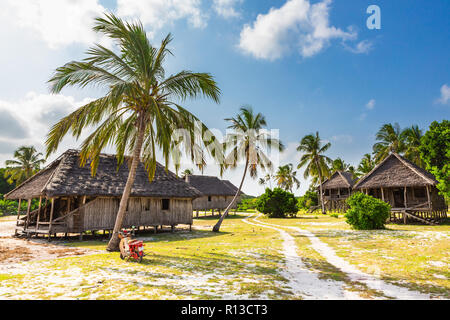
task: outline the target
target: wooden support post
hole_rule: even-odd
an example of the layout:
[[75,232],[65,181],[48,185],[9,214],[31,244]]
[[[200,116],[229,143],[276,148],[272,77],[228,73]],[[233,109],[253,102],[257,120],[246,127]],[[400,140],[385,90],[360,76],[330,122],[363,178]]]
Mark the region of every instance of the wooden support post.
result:
[[[20,218],[21,201],[21,200],[20,198],[18,204],[17,218],[16,222],[16,226],[18,226]],[[17,229],[15,229],[15,236],[17,236],[18,232],[17,234]]]
[[408,208],[407,203],[407,188],[405,185],[404,190],[404,207],[407,208]]
[[403,223],[406,224],[407,222],[407,218],[406,211],[404,211],[403,214]]
[[42,204],[42,196],[40,196],[39,201],[38,213],[37,214],[36,226],[35,230],[38,230],[39,228],[39,223],[41,210]]
[[431,210],[432,207],[431,200],[430,192],[429,187],[430,186],[426,185],[427,196],[428,202],[428,208]]
[[381,189],[382,201],[385,201],[384,190],[384,189],[382,186]]
[[29,222],[30,218],[30,214],[31,204],[32,199],[28,199],[27,213],[25,225],[25,229],[29,228],[28,227]]
[[171,232],[174,232],[175,226],[173,225],[171,225]]
[[51,203],[50,218],[49,223],[48,238],[49,242],[50,240],[52,228],[52,223],[54,211],[54,200],[56,199],[52,198],[51,199]]
[[192,229],[192,224],[189,224],[189,230],[191,233]]

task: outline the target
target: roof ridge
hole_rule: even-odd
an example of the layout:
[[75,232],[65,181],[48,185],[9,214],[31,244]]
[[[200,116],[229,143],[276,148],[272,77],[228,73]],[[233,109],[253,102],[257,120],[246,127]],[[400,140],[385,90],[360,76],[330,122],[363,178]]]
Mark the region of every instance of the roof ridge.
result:
[[[432,184],[436,183],[428,177],[425,176],[423,172],[419,172],[421,171],[417,169],[410,160],[409,160],[394,152],[393,154],[404,164],[414,172],[421,177]],[[424,170],[423,169],[419,167],[419,169]]]

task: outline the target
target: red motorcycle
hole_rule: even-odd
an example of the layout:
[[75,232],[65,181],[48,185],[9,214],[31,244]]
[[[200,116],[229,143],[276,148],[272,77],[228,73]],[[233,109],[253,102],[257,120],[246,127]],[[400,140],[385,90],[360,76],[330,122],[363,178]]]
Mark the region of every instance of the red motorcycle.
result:
[[143,241],[132,239],[132,233],[134,236],[134,226],[131,231],[124,229],[119,233],[120,243],[119,245],[120,249],[120,258],[123,260],[132,258],[139,263],[142,261],[144,254],[143,248],[144,246]]

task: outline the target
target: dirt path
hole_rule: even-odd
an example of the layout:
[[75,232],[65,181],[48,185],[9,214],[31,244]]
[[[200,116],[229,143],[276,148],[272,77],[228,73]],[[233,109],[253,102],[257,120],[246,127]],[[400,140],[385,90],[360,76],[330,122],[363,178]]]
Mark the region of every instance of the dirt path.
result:
[[309,231],[296,227],[281,226],[259,221],[257,220],[258,216],[252,219],[261,226],[265,226],[269,228],[279,227],[280,228],[288,228],[308,238],[311,242],[311,247],[324,257],[328,262],[343,272],[353,281],[363,283],[372,289],[382,292],[385,296],[405,300],[426,300],[431,299],[430,295],[410,290],[407,288],[394,285],[386,282],[375,276],[362,272],[339,256],[336,253],[333,249]]
[[64,257],[84,255],[96,253],[98,252],[94,250],[76,248],[72,248],[65,246],[60,242],[49,243],[43,239],[32,239],[30,240],[12,237],[14,230],[16,221],[5,220],[7,221],[0,221],[0,273],[16,270],[22,268],[22,263],[27,261],[38,260],[50,260]]
[[312,299],[316,300],[323,299],[331,299],[335,300],[340,299],[361,299],[361,297],[353,292],[346,289],[345,284],[342,282],[331,280],[324,280],[319,278],[317,273],[306,267],[297,253],[298,249],[295,243],[295,239],[287,232],[275,226],[270,226],[262,223],[256,220],[260,215],[259,215],[251,222],[247,220],[254,216],[250,216],[242,220],[244,222],[251,225],[258,226],[275,230],[279,232],[283,240],[283,255],[285,256],[286,268],[282,273],[283,276],[289,280],[290,286],[295,294],[300,296],[304,299]]

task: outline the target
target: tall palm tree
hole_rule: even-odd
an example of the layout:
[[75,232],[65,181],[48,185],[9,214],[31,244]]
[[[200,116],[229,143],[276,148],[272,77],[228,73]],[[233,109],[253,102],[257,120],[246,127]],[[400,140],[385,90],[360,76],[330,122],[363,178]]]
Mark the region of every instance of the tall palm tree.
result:
[[398,123],[392,124],[384,124],[376,134],[376,140],[379,141],[375,143],[373,147],[373,152],[375,156],[375,162],[378,163],[385,159],[391,152],[402,153],[405,151],[404,136],[402,135],[402,131]]
[[324,145],[322,145],[322,141],[317,131],[315,135],[311,134],[303,137],[298,147],[297,146],[297,151],[304,153],[301,158],[299,164],[297,168],[299,169],[306,166],[304,173],[305,180],[306,179],[311,176],[317,175],[319,184],[321,205],[323,214],[326,214],[323,199],[323,193],[322,189],[323,177],[329,175],[329,169],[328,165],[332,162],[330,158],[323,154],[331,147],[331,143],[327,143]]
[[365,154],[361,160],[360,164],[358,165],[357,172],[358,175],[361,176],[365,175],[371,171],[375,166],[375,162],[373,158],[372,158],[370,154]]
[[423,131],[416,125],[412,125],[412,126],[404,129],[402,133],[402,137],[404,141],[405,147],[405,154],[404,152],[405,157],[413,162],[420,167],[424,167],[423,161],[421,160],[419,148],[421,144],[421,139],[423,135]]
[[293,165],[291,164],[286,164],[288,165],[280,166],[274,176],[274,177],[277,182],[277,185],[286,191],[292,192],[294,185],[298,188],[300,187],[300,182],[296,177],[297,172],[293,170]]
[[272,138],[270,134],[262,128],[267,126],[265,118],[261,113],[255,113],[251,107],[247,106],[240,108],[240,112],[236,117],[224,119],[232,124],[227,128],[235,130],[225,136],[225,151],[228,152],[224,160],[224,168],[236,168],[241,159],[245,162],[243,175],[237,192],[233,199],[226,209],[224,213],[216,224],[213,229],[214,232],[219,232],[221,224],[234,204],[241,191],[248,169],[251,178],[256,178],[258,173],[258,169],[269,170],[274,166],[265,152],[275,148],[281,151],[285,148],[278,139]]
[[14,153],[14,160],[5,160],[6,169],[4,175],[4,177],[8,179],[8,183],[11,184],[15,183],[17,186],[32,176],[38,171],[39,171],[41,166],[45,161],[42,157],[42,153],[38,153],[34,146],[29,147],[25,146],[20,146]]
[[193,169],[185,169],[181,174],[181,176],[184,180],[185,177],[193,174]]
[[[166,77],[164,66],[165,58],[171,53],[168,46],[172,39],[170,34],[162,41],[160,48],[152,47],[143,26],[140,22],[125,22],[112,14],[108,14],[95,20],[94,31],[104,34],[113,40],[117,48],[117,52],[97,44],[87,50],[87,57],[81,61],[70,62],[56,70],[49,82],[52,93],[58,93],[68,85],[83,88],[89,85],[104,87],[106,95],[81,107],[55,124],[47,136],[47,154],[55,152],[64,136],[70,131],[75,138],[79,138],[84,129],[90,127],[97,127],[83,142],[80,154],[82,166],[91,158],[91,173],[95,175],[101,150],[108,145],[116,147],[118,165],[122,164],[126,154],[129,154],[130,170],[120,203],[113,233],[107,249],[111,251],[118,250],[118,233],[121,228],[127,204],[141,158],[148,173],[149,181],[153,179],[156,166],[156,149],[161,150],[167,167],[171,158],[171,151],[178,146],[174,137],[181,127],[186,133],[186,138],[192,138],[199,128],[203,131],[207,129],[195,116],[179,104],[190,98],[205,97],[219,103],[220,90],[212,76],[207,73],[196,73],[185,71]],[[189,150],[191,158],[198,156],[198,150],[186,140],[186,150]]]

